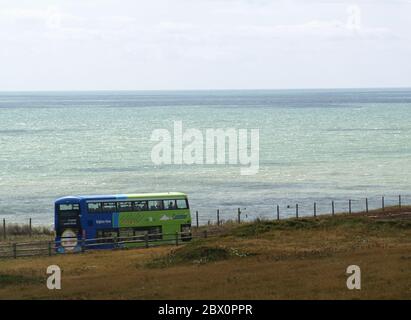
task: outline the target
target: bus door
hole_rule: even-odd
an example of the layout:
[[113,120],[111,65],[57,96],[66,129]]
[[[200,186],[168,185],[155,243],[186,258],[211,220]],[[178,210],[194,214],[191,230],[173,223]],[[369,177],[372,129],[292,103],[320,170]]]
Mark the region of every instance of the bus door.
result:
[[75,203],[71,203],[67,204],[57,204],[57,218],[56,235],[58,240],[60,240],[60,243],[57,243],[58,252],[73,252],[81,250],[81,244],[79,240],[82,236],[82,231],[80,219],[80,205]]

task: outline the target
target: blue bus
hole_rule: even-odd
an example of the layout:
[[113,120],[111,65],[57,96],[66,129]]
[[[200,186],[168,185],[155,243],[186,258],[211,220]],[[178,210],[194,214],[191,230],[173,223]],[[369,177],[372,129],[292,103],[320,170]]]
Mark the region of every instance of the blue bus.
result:
[[[174,241],[176,235],[189,235],[180,238],[183,242],[191,239],[191,215],[187,195],[179,192],[165,193],[80,196],[69,196],[57,199],[55,205],[56,250],[61,253],[70,252],[78,252],[86,247],[99,248],[114,248],[114,239],[147,239],[151,242],[161,242]],[[137,246],[135,241],[124,241],[123,246]]]

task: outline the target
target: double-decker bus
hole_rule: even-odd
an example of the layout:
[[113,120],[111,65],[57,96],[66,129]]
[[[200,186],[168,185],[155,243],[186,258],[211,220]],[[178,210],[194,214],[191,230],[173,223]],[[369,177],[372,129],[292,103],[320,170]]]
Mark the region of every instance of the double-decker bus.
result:
[[[179,192],[164,193],[109,195],[83,196],[71,196],[60,198],[55,201],[55,223],[57,252],[61,253],[82,250],[85,244],[98,248],[110,248],[114,247],[113,239],[136,239],[144,237],[151,242],[162,242],[173,241],[178,234],[191,235],[191,217],[187,195]],[[190,236],[182,237],[181,241],[190,240]],[[129,241],[131,247],[133,241]]]

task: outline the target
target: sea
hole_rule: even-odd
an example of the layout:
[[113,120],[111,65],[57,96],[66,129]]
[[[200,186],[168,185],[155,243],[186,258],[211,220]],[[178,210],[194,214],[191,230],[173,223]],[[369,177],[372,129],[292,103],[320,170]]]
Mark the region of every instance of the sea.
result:
[[[220,220],[236,220],[239,207],[242,221],[257,219],[275,219],[278,205],[281,218],[295,216],[297,204],[299,216],[312,215],[315,201],[318,214],[331,212],[333,200],[336,212],[347,211],[350,199],[352,211],[364,210],[366,197],[370,208],[381,207],[383,196],[385,206],[398,204],[400,194],[402,203],[411,203],[411,89],[253,90],[51,92],[0,92],[0,218],[15,223],[27,222],[30,217],[35,225],[53,225],[53,200],[66,195],[115,194],[180,191],[188,194],[193,217],[198,210],[199,224],[215,223],[217,209],[220,210]],[[153,147],[158,143],[151,138],[156,129],[167,130],[173,140],[175,123],[180,123],[183,131],[196,129],[205,134],[207,129],[259,130],[258,172],[250,175],[241,174],[242,163],[175,163],[159,164],[152,160]]]

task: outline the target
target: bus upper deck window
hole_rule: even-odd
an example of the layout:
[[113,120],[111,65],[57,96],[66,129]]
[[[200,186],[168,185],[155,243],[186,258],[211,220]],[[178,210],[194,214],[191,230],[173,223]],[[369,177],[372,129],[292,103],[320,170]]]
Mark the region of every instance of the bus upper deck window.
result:
[[88,205],[88,212],[91,213],[101,212],[101,203],[90,203],[86,204]]
[[162,210],[163,208],[163,201],[161,200],[152,200],[148,201],[148,204],[149,210]]
[[176,205],[176,200],[164,200],[164,209],[173,210],[177,208]]
[[79,204],[60,204],[58,208],[60,212],[77,211],[79,211]]
[[147,201],[135,201],[133,207],[135,212],[136,211],[143,211],[147,210]]
[[118,210],[121,212],[129,212],[133,210],[132,202],[119,202],[118,205]]
[[117,210],[116,207],[116,203],[114,202],[104,202],[102,205],[103,212],[115,212]]
[[177,200],[177,208],[180,209],[186,209],[188,208],[187,204],[187,200],[183,199],[179,200]]

